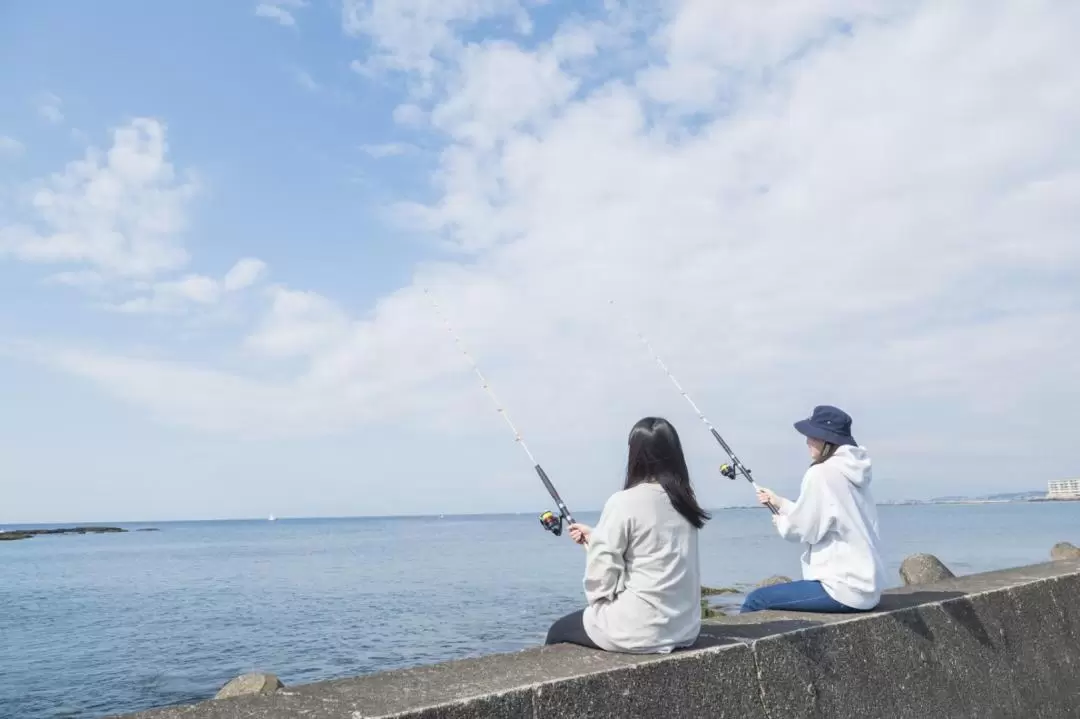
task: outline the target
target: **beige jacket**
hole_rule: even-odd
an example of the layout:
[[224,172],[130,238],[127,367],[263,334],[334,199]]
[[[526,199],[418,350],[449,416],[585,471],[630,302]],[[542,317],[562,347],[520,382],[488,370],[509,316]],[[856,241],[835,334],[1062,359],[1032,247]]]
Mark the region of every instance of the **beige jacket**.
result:
[[599,521],[589,536],[584,587],[589,605],[583,615],[584,627],[590,638],[604,650],[634,653],[664,653],[695,643],[701,624],[698,530],[673,508],[663,488],[659,484],[643,483],[612,496],[605,505]]

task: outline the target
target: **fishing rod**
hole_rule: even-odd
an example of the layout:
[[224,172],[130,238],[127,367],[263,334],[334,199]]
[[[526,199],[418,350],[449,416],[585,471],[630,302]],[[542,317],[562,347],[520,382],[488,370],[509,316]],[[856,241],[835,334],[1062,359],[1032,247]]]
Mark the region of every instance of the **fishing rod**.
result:
[[[752,477],[751,470],[742,463],[716,429],[694,402],[656,352],[649,340],[637,329],[632,328],[636,335],[649,352],[655,361],[677,389],[682,396],[690,405],[709,430],[711,434],[731,459],[731,464],[722,464],[720,468],[721,474],[730,480],[735,480],[740,472],[745,478],[756,490],[760,489]],[[779,514],[778,508],[769,501],[766,505],[774,515]],[[615,305],[614,300],[610,300],[608,304]]]
[[521,434],[515,426],[477,364],[465,347],[460,337],[443,314],[440,306],[425,288],[423,293],[428,296],[437,314],[454,340],[458,348],[470,363],[483,388],[495,405],[497,411],[503,418],[513,433],[516,441],[523,449],[549,494],[555,502],[559,513],[558,515],[551,511],[544,511],[540,516],[540,522],[545,529],[556,536],[561,536],[564,519],[568,525],[577,524],[546,473],[530,451]]

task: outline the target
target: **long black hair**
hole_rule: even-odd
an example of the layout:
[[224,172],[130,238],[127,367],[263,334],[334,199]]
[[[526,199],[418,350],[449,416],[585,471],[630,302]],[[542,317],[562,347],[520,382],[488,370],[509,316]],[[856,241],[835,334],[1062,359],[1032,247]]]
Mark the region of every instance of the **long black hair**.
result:
[[690,480],[689,473],[679,437],[673,425],[663,418],[646,417],[635,424],[630,433],[628,441],[629,449],[626,479],[624,489],[629,489],[643,482],[656,482],[664,489],[674,509],[699,530],[711,516],[698,505]]

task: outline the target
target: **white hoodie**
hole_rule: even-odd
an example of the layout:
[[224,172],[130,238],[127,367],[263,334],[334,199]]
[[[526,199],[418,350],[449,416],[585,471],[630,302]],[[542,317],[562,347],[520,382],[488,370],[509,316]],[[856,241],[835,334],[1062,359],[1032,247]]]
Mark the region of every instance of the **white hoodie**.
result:
[[798,501],[782,500],[776,520],[777,529],[784,539],[803,543],[802,570],[804,579],[820,581],[825,591],[835,600],[854,609],[867,610],[877,606],[886,580],[884,566],[878,551],[879,537],[876,507],[869,486],[871,482],[871,461],[865,447],[841,446],[827,461],[810,467],[804,475]]

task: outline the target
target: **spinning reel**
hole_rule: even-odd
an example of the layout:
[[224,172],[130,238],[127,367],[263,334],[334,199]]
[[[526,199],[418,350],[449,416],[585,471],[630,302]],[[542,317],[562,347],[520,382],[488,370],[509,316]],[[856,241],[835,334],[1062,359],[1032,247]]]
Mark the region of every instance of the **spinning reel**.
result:
[[560,536],[563,529],[563,518],[561,514],[556,514],[550,511],[544,511],[539,518],[543,528],[556,536]]
[[731,480],[733,480],[737,478],[736,468],[732,465],[726,463],[721,465],[719,470],[721,475]]

